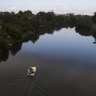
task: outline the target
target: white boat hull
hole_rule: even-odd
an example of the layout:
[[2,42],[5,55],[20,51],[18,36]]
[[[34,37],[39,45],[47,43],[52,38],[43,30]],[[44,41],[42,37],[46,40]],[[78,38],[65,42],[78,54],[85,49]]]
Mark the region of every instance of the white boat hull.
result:
[[30,67],[28,70],[27,75],[30,76],[34,76],[36,73],[36,67]]

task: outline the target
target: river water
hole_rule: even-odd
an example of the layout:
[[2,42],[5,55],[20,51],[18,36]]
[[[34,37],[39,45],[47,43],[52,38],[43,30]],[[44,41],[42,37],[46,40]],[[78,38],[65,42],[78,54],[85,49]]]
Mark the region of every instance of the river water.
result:
[[[93,36],[79,35],[81,34],[77,32],[76,33],[75,28],[71,28],[65,29],[67,28],[63,28],[50,34],[45,33],[47,34],[40,35],[39,39],[34,43],[30,40],[27,42],[22,43],[22,45],[19,51],[14,55],[10,54],[8,55],[8,59],[5,61],[1,61],[0,66],[0,96],[96,96],[96,52],[95,37]],[[31,77],[27,76],[27,69],[34,64],[37,68],[37,72],[35,76]]]

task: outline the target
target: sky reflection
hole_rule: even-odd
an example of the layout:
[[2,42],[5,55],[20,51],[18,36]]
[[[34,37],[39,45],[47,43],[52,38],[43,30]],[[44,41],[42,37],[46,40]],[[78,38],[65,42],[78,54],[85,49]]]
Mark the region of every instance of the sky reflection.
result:
[[79,60],[80,61],[85,61],[83,62],[89,61],[87,62],[91,61],[90,62],[96,61],[95,59],[96,55],[96,45],[93,44],[94,40],[94,38],[90,36],[87,37],[79,35],[80,34],[76,33],[74,28],[70,29],[71,28],[67,29],[64,28],[62,29],[58,32],[55,31],[53,35],[47,34],[40,36],[39,41],[38,39],[34,45],[30,40],[28,43],[24,43],[22,47],[22,52],[34,52],[38,54],[42,54],[41,55],[53,58],[58,58],[62,59],[67,58],[73,59],[77,61]]

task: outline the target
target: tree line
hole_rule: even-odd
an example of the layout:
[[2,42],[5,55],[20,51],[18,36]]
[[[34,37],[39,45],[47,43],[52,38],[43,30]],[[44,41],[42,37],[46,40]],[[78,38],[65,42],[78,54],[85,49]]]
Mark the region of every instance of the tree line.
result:
[[39,33],[40,31],[40,30],[52,27],[56,28],[61,27],[61,28],[63,27],[67,28],[68,27],[72,27],[70,28],[75,27],[80,28],[87,30],[94,32],[96,31],[96,11],[93,16],[83,15],[74,15],[73,13],[63,14],[61,15],[60,13],[59,15],[54,13],[55,12],[40,12],[36,14],[34,14],[29,10],[23,12],[21,11],[17,12],[19,13],[9,12],[0,12],[0,37],[9,38],[13,38],[18,39],[22,38],[23,34],[28,33],[28,32],[33,34],[35,33]]

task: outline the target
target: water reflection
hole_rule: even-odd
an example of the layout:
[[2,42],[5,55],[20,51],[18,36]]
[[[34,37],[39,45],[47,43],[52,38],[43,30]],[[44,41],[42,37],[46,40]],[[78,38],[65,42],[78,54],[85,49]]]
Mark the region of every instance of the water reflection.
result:
[[22,43],[23,42],[13,42],[15,43],[11,44],[9,49],[12,55],[15,55],[20,49],[21,51]]
[[[34,43],[38,40],[40,36],[46,34],[44,33],[52,34],[57,31],[58,33],[59,31],[62,27],[63,26],[58,27],[60,26],[57,27],[49,27],[42,29],[37,29],[37,34],[35,31],[35,34],[26,34],[26,36],[23,36],[25,37],[21,40],[17,40],[11,39],[13,40],[8,40],[8,41],[3,38],[0,38],[0,63],[2,61],[6,61],[8,58],[10,52],[12,55],[16,55],[16,53],[20,51],[22,46],[22,43],[29,41],[32,41]],[[75,29],[76,33],[78,33],[83,36],[92,36],[95,40],[93,43],[94,44],[96,44],[96,35],[95,33],[88,31],[90,30],[80,28],[78,25]],[[73,29],[74,26],[70,26],[70,29],[72,27]],[[68,28],[68,26],[65,26],[65,28]]]
[[23,36],[25,37],[21,40],[14,40],[14,37],[13,39],[9,41],[8,39],[8,41],[3,38],[0,38],[0,63],[2,61],[6,61],[8,58],[10,52],[12,55],[16,55],[16,53],[20,51],[22,46],[23,41],[24,42],[31,41],[34,43],[39,39],[40,35],[42,35],[46,33],[51,34],[55,33],[54,32],[54,30],[59,30],[62,28],[60,27],[57,28],[53,27],[47,27],[49,28],[41,29],[37,29],[37,32],[34,34],[26,34],[26,36]]
[[83,29],[78,26],[75,28],[75,30],[76,32],[83,36],[92,36],[95,40],[93,43],[94,45],[96,43],[96,33],[93,32],[88,30],[89,29],[84,29],[83,27]]
[[6,40],[2,38],[0,38],[0,61],[6,61],[8,58],[9,52],[8,45]]
[[93,35],[93,36],[95,40],[93,43],[94,44],[96,44],[96,35]]

